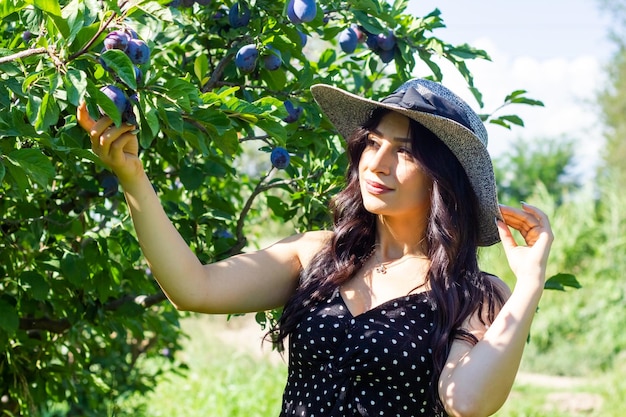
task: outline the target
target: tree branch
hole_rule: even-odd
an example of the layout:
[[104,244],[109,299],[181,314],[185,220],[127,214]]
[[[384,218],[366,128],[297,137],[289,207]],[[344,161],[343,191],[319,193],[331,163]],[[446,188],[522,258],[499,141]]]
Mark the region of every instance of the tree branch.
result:
[[128,302],[132,302],[146,309],[167,299],[163,291],[155,294],[149,295],[138,295],[140,296],[129,295],[107,302],[104,306],[105,310],[110,311],[116,310]]
[[45,317],[43,318],[20,318],[19,323],[19,329],[28,331],[33,330],[44,330],[59,334],[64,332],[71,328],[71,322],[67,319],[58,319],[56,320]]
[[[46,317],[41,318],[19,318],[19,329],[27,331],[43,330],[53,333],[60,334],[65,332],[71,328],[72,324],[68,319],[53,319]],[[114,311],[118,309],[123,305],[127,303],[132,302],[146,309],[165,300],[166,297],[163,291],[155,294],[134,296],[135,295],[127,295],[115,300],[108,302],[103,306],[106,311]]]
[[214,89],[218,82],[221,78],[226,67],[233,59],[234,55],[233,53],[229,53],[221,59],[216,67],[207,83],[202,87],[202,92],[205,93]]
[[238,218],[236,229],[236,233],[237,243],[230,248],[228,252],[226,252],[226,256],[231,256],[239,253],[247,243],[247,239],[243,233],[243,229],[246,217],[251,208],[255,198],[260,194],[270,189],[285,185],[292,185],[297,179],[289,179],[281,180],[270,183],[265,183],[265,181],[275,169],[273,166],[264,177],[262,177],[251,194],[248,198]]
[[43,47],[35,48],[22,51],[18,52],[14,54],[5,56],[0,58],[0,64],[2,64],[23,58],[34,55],[48,53],[47,48]]

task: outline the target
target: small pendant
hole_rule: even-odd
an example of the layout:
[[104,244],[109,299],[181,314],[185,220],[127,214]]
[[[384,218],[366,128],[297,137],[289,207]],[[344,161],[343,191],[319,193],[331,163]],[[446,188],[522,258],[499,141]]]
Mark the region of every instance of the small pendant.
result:
[[375,268],[378,273],[385,274],[387,273],[387,269],[384,264],[381,264]]

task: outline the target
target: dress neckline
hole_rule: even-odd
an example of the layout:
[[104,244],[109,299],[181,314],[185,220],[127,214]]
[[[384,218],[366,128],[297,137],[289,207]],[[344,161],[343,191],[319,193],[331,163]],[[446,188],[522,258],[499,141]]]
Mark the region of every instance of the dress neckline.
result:
[[426,297],[431,290],[426,290],[395,297],[373,307],[360,313],[355,315],[350,309],[343,296],[339,288],[335,291],[340,300],[350,317],[354,319],[370,314],[370,313],[379,311],[392,304],[401,300],[409,300],[415,298]]

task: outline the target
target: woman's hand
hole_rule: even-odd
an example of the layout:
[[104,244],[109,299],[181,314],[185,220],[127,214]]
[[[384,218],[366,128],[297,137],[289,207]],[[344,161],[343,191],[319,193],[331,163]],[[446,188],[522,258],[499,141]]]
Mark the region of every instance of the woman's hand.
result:
[[[545,282],[545,274],[550,248],[554,238],[547,215],[537,208],[522,202],[522,210],[507,206],[501,205],[500,208],[504,221],[497,220],[498,231],[510,266],[517,278],[537,278],[542,289]],[[518,245],[513,237],[509,227],[519,231],[526,245]]]
[[93,151],[118,177],[122,186],[127,182],[139,177],[143,172],[143,167],[138,155],[139,146],[136,135],[132,132],[136,126],[125,124],[119,127],[115,126],[110,118],[104,117],[96,121],[89,114],[85,102],[82,102],[77,109],[77,119],[79,124],[90,136]]

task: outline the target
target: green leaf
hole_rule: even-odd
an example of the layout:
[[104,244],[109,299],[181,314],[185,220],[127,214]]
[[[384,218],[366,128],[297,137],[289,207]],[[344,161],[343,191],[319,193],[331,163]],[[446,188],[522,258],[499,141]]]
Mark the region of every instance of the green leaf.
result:
[[69,69],[64,78],[64,84],[67,91],[67,98],[70,103],[76,106],[78,106],[81,100],[84,95],[87,88],[87,76],[85,72],[81,70]]
[[565,291],[565,287],[569,287],[578,289],[582,287],[579,282],[573,274],[563,273],[559,273],[554,275],[547,280],[544,286],[545,289],[554,290]]
[[359,11],[355,11],[354,15],[360,25],[368,32],[373,34],[377,34],[382,33],[385,29],[380,22],[373,18],[369,14]]
[[286,142],[287,136],[287,132],[284,126],[280,123],[276,121],[269,119],[261,119],[257,122],[256,126],[278,141],[283,146]]
[[172,103],[177,105],[188,113],[192,113],[192,102],[195,104],[198,100],[199,95],[196,87],[190,83],[182,79],[172,78],[165,83],[164,88],[166,95]]
[[89,268],[84,258],[82,258],[76,254],[67,252],[61,260],[61,271],[65,279],[77,287],[81,287],[87,279]]
[[218,137],[213,137],[213,141],[218,148],[227,155],[231,156],[235,154],[239,148],[239,143],[236,131],[231,130],[223,133]]
[[0,184],[1,184],[3,180],[6,173],[6,169],[0,159]]
[[[69,27],[61,12],[59,1],[51,0],[29,0],[28,2],[44,12],[50,19],[59,32],[65,39],[69,39],[70,35]],[[47,26],[51,29],[51,26]]]
[[351,2],[351,7],[357,10],[362,10],[369,13],[380,14],[381,10],[379,5],[377,1],[371,0],[358,0]]
[[504,115],[499,117],[499,119],[504,120],[513,124],[524,127],[524,123],[523,121],[519,116],[515,115]]
[[194,73],[202,85],[208,72],[208,58],[206,54],[201,54],[195,59],[194,64]]
[[26,2],[21,0],[0,0],[0,19],[3,19],[11,14],[16,12],[26,7]]
[[115,73],[120,80],[130,88],[136,91],[137,85],[135,67],[129,57],[123,51],[116,49],[110,49],[101,54],[100,57],[108,68]]
[[60,111],[55,99],[51,93],[45,93],[38,108],[36,118],[34,124],[35,129],[39,132],[47,131],[49,127],[57,123],[58,119],[59,119]]
[[99,90],[94,90],[96,91],[91,93],[95,95],[97,105],[98,105],[100,112],[105,114],[110,117],[113,122],[116,126],[120,126],[122,121],[122,116],[114,102],[105,94]]
[[141,252],[139,244],[136,238],[132,234],[125,230],[121,229],[116,229],[116,232],[111,236],[120,246],[122,250],[124,257],[131,263],[137,262],[141,256]]
[[280,218],[283,218],[288,207],[281,198],[271,195],[266,196],[267,204],[274,214]]
[[35,271],[25,271],[20,274],[19,279],[23,288],[24,288],[33,299],[41,301],[46,300],[48,296],[50,288],[46,280],[39,272]]
[[50,182],[55,173],[54,168],[48,157],[44,156],[39,149],[31,148],[16,150],[7,155],[7,159],[15,166],[21,168],[26,175],[34,182],[44,187]]
[[0,327],[10,336],[14,334],[17,330],[19,326],[19,318],[18,313],[15,307],[8,302],[4,298],[0,298]]
[[148,100],[141,100],[142,105],[139,107],[140,121],[141,128],[139,134],[140,145],[144,148],[148,148],[156,136],[160,129],[158,114],[157,110],[152,105]]
[[197,109],[194,113],[194,118],[198,121],[202,122],[204,126],[208,129],[215,131],[219,135],[221,135],[233,128],[230,118],[221,111],[211,108],[203,108]]
[[30,0],[29,3],[33,4],[37,8],[51,15],[61,17],[61,11],[60,6],[58,1],[48,0]]
[[180,179],[184,186],[188,190],[195,190],[199,188],[204,182],[204,175],[202,171],[194,165],[186,165],[180,168]]

